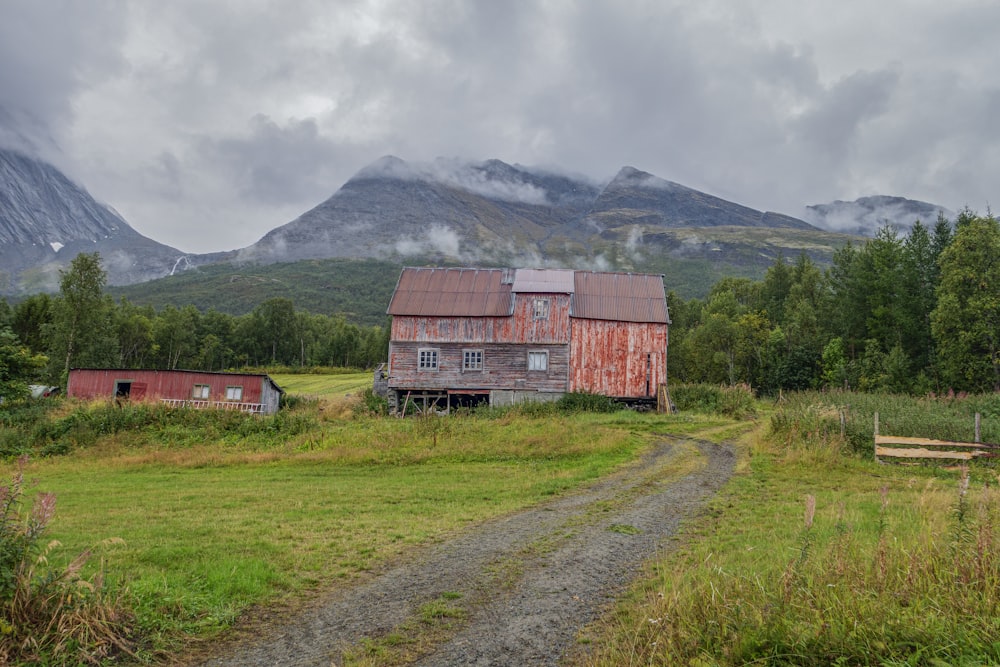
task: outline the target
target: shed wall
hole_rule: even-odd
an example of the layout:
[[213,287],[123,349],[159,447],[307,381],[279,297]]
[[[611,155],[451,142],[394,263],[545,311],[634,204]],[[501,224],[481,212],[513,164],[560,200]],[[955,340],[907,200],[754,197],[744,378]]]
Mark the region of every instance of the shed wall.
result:
[[132,386],[130,397],[134,400],[157,401],[161,399],[188,400],[193,398],[194,385],[209,385],[209,401],[226,401],[226,387],[241,386],[243,390],[240,403],[257,403],[266,405],[265,412],[276,412],[281,395],[265,377],[257,375],[228,375],[207,373],[149,370],[85,369],[73,369],[70,374],[67,390],[67,396],[85,399],[114,398],[117,382],[130,382]]

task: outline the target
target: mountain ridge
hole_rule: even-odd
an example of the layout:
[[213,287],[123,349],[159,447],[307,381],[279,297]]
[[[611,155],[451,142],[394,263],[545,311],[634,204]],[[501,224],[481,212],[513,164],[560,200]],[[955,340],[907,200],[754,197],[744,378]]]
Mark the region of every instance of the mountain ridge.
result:
[[791,257],[803,251],[820,264],[828,264],[835,249],[857,236],[833,233],[790,215],[756,210],[625,165],[608,182],[491,159],[478,162],[449,159],[412,163],[387,154],[360,169],[329,197],[292,220],[270,230],[256,242],[238,250],[198,254],[185,253],[142,236],[108,206],[99,203],[50,164],[12,149],[0,149],[0,295],[56,290],[59,271],[79,252],[101,252],[112,286],[142,282],[217,262],[236,266],[325,259],[368,259],[402,265],[411,261],[445,264],[590,268],[600,270],[638,270],[680,275],[673,263],[698,262],[704,276],[759,275],[779,256]]

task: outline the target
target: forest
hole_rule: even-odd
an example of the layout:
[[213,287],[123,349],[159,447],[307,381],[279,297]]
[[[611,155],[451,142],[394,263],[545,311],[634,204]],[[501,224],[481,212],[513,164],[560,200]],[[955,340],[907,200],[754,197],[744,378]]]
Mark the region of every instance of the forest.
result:
[[[833,388],[915,394],[1000,390],[1000,225],[994,217],[965,209],[952,221],[941,217],[930,227],[918,221],[906,235],[886,224],[873,239],[840,248],[829,267],[819,267],[803,253],[795,258],[778,257],[761,280],[731,277],[717,281],[706,298],[685,300],[668,291],[670,317],[669,376],[672,382],[747,385],[760,395],[772,396],[790,390]],[[221,370],[268,366],[372,368],[386,359],[389,327],[358,325],[341,313],[321,314],[299,309],[290,297],[271,297],[243,316],[199,310],[194,306],[136,306],[123,297],[117,303],[108,293],[100,256],[80,254],[62,275],[58,294],[36,294],[13,305],[0,300],[0,394],[11,397],[26,393],[30,381],[60,385],[71,367],[101,367]]]

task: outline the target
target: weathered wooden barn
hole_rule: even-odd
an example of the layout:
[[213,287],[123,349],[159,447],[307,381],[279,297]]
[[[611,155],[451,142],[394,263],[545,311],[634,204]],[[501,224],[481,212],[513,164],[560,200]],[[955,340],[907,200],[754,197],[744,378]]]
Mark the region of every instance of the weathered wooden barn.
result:
[[661,275],[540,269],[403,268],[387,312],[392,316],[387,383],[390,406],[402,407],[409,402],[438,409],[479,404],[503,405],[532,400],[554,400],[569,392],[589,392],[632,402],[656,402],[658,386],[666,384],[669,317]]
[[270,414],[277,412],[283,391],[267,374],[246,374],[176,370],[70,369],[66,395],[83,399],[111,399],[159,402],[177,406],[238,410],[251,413]]

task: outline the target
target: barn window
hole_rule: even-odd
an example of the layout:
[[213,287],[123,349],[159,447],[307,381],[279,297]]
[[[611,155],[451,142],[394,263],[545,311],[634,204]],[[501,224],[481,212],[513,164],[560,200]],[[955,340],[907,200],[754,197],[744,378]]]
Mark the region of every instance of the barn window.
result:
[[243,396],[243,386],[226,386],[226,400],[233,401],[241,401]]
[[549,314],[549,299],[541,298],[535,298],[533,301],[533,319],[547,319]]
[[483,367],[483,350],[463,350],[463,371],[482,371]]
[[425,348],[425,349],[418,349],[418,370],[438,370],[438,349]]
[[547,365],[548,353],[545,351],[541,351],[537,352],[528,352],[528,371],[547,371]]
[[201,384],[195,384],[193,388],[192,394],[192,398],[197,399],[208,399],[210,395],[210,389],[209,385]]

